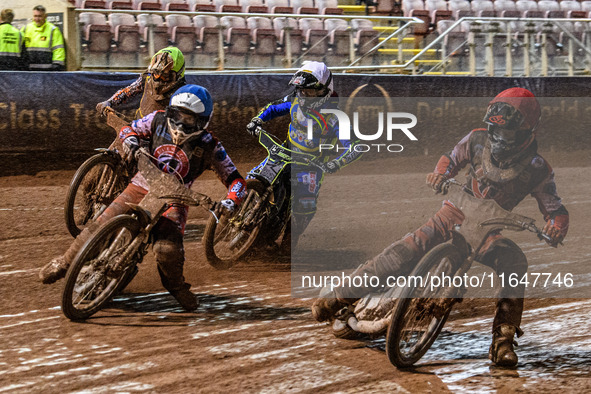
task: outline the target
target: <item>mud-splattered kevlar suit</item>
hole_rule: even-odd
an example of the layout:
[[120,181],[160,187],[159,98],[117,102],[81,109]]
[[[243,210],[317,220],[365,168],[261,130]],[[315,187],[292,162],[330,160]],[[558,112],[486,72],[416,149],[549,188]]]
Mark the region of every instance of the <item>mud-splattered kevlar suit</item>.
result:
[[133,83],[126,87],[121,89],[115,93],[107,101],[110,106],[117,106],[126,102],[130,99],[138,95],[142,94],[140,105],[136,112],[136,119],[139,119],[155,111],[162,110],[168,105],[171,97],[177,89],[186,84],[185,78],[183,77],[176,81],[171,83],[170,87],[166,89],[166,92],[160,94],[156,93],[150,73],[144,73],[137,78]]
[[[150,153],[157,158],[156,165],[164,172],[180,175],[184,184],[188,187],[207,169],[213,169],[229,191],[227,197],[239,205],[245,195],[246,187],[245,182],[220,142],[207,131],[197,136],[189,138],[180,146],[173,143],[164,111],[157,111],[131,123],[131,127],[124,127],[119,134],[119,139],[124,140],[132,135],[148,142]],[[184,282],[183,271],[184,258],[183,237],[189,207],[182,205],[173,205],[164,214],[153,231],[154,239],[153,249],[163,285],[170,293],[183,287],[191,287]],[[129,207],[126,203],[139,203],[147,193],[148,186],[144,178],[138,172],[127,187],[92,225],[83,230],[63,256],[69,266],[80,248],[97,228],[111,218],[129,211]]]
[[[287,138],[284,145],[295,151],[316,155],[324,163],[330,159],[330,150],[320,150],[320,144],[336,146],[338,140],[344,148],[337,158],[341,168],[359,158],[362,154],[355,151],[350,140],[340,140],[338,135],[339,125],[336,115],[327,113],[321,115],[322,108],[338,109],[338,96],[334,93],[321,108],[302,111],[298,103],[298,98],[289,96],[281,100],[269,104],[260,111],[257,117],[266,122],[272,119],[290,114],[291,120]],[[302,234],[316,213],[318,195],[324,176],[324,172],[316,166],[296,165],[291,166],[292,182],[292,241]],[[308,119],[312,119],[313,129],[313,139],[308,139],[307,132]],[[260,164],[257,168],[265,163],[266,159]],[[291,171],[288,167],[285,171]]]
[[[460,170],[470,165],[466,184],[475,197],[493,199],[504,209],[511,210],[529,194],[537,200],[539,208],[545,220],[554,220],[564,236],[568,229],[569,218],[568,213],[557,194],[553,170],[543,157],[537,154],[537,145],[536,141],[514,160],[511,166],[502,170],[492,164],[488,150],[487,131],[481,128],[473,131],[461,140],[450,153],[442,156],[436,165],[435,172],[448,178],[456,176]],[[439,211],[421,227],[388,247],[380,254],[359,267],[352,275],[373,275],[383,278],[389,275],[408,275],[423,256],[433,247],[450,239],[454,225],[461,224],[464,219],[463,213],[446,200]],[[498,274],[505,273],[506,278],[514,272],[520,279],[527,270],[527,260],[520,248],[513,242],[497,233],[490,236],[477,260],[495,270]],[[500,292],[492,331],[502,324],[514,326],[521,335],[520,325],[523,308],[524,287],[521,283],[517,288],[505,287]],[[353,299],[363,297],[369,289],[351,287],[335,289],[335,295],[341,299]]]

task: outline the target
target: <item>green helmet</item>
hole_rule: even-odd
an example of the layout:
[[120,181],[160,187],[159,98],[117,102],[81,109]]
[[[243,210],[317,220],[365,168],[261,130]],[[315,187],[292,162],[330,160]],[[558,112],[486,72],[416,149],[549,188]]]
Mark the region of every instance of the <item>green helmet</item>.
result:
[[178,48],[170,46],[162,49],[159,51],[152,57],[150,65],[148,68],[148,73],[153,74],[164,74],[168,71],[174,71],[176,74],[177,80],[184,77],[185,67],[184,55]]

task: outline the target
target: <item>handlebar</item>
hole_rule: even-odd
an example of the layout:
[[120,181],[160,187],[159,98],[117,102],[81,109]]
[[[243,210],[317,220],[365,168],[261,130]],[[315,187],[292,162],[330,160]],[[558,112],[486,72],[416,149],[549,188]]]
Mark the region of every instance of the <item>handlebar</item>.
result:
[[[294,151],[284,146],[283,145],[277,136],[264,130],[262,127],[258,126],[255,130],[254,135],[259,137],[259,141],[269,152],[270,154],[289,153],[291,161],[297,164],[303,164],[315,166],[324,172],[326,172],[326,169],[323,163],[320,162],[317,157],[307,153]],[[272,142],[278,148],[271,147],[266,145],[261,139],[261,134],[269,137]]]
[[[497,225],[499,224],[519,230],[520,229],[529,231],[537,235],[538,238],[551,244],[553,243],[553,239],[536,226],[533,222],[526,222],[509,219],[495,218],[480,223],[481,226],[490,225]],[[455,185],[465,189],[467,185],[452,178],[444,180],[439,186],[439,190],[435,191],[443,195],[447,194],[451,185]],[[559,241],[560,246],[564,244]]]

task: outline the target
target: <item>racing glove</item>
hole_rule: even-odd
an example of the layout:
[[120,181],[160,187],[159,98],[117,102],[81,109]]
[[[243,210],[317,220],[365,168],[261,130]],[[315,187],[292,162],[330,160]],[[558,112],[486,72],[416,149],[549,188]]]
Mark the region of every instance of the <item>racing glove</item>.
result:
[[222,209],[231,214],[234,210],[236,206],[236,204],[233,200],[229,199],[223,199],[225,200],[221,200],[219,204]]
[[545,240],[549,245],[553,247],[557,247],[561,243],[564,238],[564,232],[563,230],[554,219],[549,219],[543,229],[542,228],[542,233],[548,236],[551,240]]
[[324,163],[323,167],[323,171],[329,174],[335,173],[335,172],[339,170],[341,166],[340,162],[336,159],[334,159]]
[[137,136],[132,135],[123,140],[122,146],[123,144],[123,147],[124,151],[127,156],[135,156],[135,153],[139,150],[140,146],[139,141]]
[[263,120],[257,117],[255,117],[251,119],[251,121],[247,124],[246,129],[247,131],[250,135],[255,136],[257,135],[257,128],[261,126],[264,123]]
[[428,173],[426,179],[426,183],[436,191],[439,192],[441,187],[441,185],[447,178],[445,175],[437,173]]
[[99,114],[104,115],[107,108],[111,107],[110,103],[108,101],[105,101],[101,102],[96,105],[96,109]]

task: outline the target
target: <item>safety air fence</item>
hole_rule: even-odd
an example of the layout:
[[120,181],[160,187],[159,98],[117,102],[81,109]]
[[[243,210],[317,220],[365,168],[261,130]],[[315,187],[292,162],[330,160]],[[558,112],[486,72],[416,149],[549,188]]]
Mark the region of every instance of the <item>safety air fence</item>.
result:
[[[360,74],[334,74],[334,87],[340,98],[340,107],[349,114],[351,136],[356,137],[359,130],[360,143],[370,147],[370,152],[364,153],[360,161],[370,161],[385,157],[403,158],[443,154],[472,129],[484,127],[482,120],[489,100],[504,89],[517,86],[529,89],[539,97],[542,108],[542,119],[537,130],[537,138],[542,151],[570,152],[588,152],[591,147],[590,123],[591,115],[591,80],[583,77],[509,78],[498,77],[404,76]],[[116,134],[96,112],[96,103],[107,99],[115,92],[133,82],[140,74],[75,72],[54,73],[0,72],[0,176],[29,173],[41,170],[75,168],[97,148],[108,147]],[[210,90],[215,101],[214,112],[210,128],[222,141],[232,156],[241,159],[255,161],[265,152],[245,130],[245,125],[264,105],[290,94],[288,74],[187,74],[187,83],[199,84]],[[264,127],[282,138],[286,136],[288,116],[270,122]],[[132,119],[139,102],[139,96],[117,109]],[[360,126],[354,123],[355,111],[360,116],[358,121],[369,114],[374,118]],[[407,125],[409,133],[396,126],[401,124]],[[407,114],[391,118],[390,113]]]

